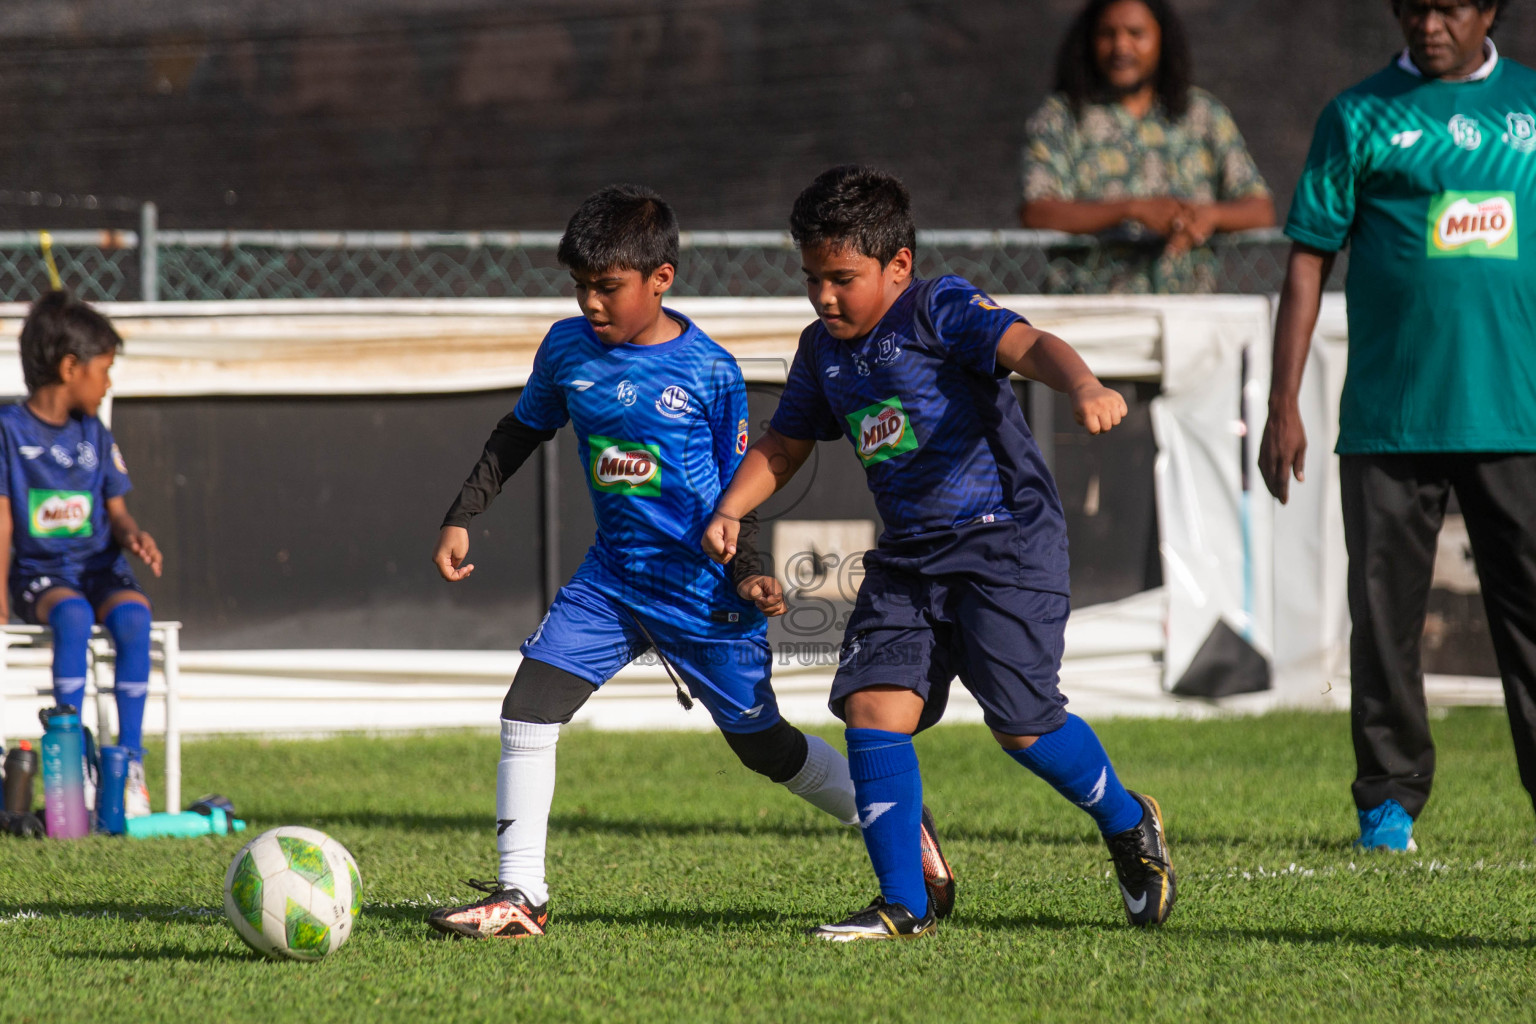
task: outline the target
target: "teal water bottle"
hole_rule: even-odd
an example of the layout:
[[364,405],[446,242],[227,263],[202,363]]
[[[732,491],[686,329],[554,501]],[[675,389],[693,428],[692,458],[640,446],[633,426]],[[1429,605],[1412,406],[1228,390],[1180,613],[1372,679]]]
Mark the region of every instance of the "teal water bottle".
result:
[[84,770],[84,740],[78,712],[74,707],[66,705],[44,710],[39,714],[45,731],[40,743],[40,751],[44,784],[46,834],[51,838],[78,838],[88,834],[90,825],[85,799]]

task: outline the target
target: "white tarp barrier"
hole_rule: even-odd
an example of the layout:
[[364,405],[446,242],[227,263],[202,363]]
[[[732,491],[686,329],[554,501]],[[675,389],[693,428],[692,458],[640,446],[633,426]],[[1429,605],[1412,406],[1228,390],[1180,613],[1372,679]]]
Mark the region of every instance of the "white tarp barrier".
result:
[[[1121,603],[1076,611],[1068,637],[1064,687],[1077,704],[1098,714],[1196,714],[1212,706],[1166,694],[1217,621],[1223,621],[1274,663],[1274,689],[1222,702],[1223,708],[1252,709],[1284,704],[1338,705],[1343,696],[1347,621],[1333,441],[1345,335],[1341,296],[1327,298],[1302,396],[1310,440],[1309,479],[1278,514],[1257,473],[1256,459],[1268,385],[1271,302],[1263,297],[996,297],[1073,344],[1103,378],[1161,381],[1164,392],[1152,411],[1159,450],[1156,474],[1165,586]],[[104,305],[128,342],[114,375],[117,396],[449,393],[521,386],[549,322],[576,312],[569,300],[302,301]],[[441,665],[435,688],[404,690],[395,676],[337,679],[328,670],[331,652],[192,652],[183,655],[192,732],[200,700],[212,714],[217,693],[247,693],[255,683],[272,693],[325,695],[324,728],[390,728],[395,718],[424,725],[482,724],[485,695],[504,685],[514,656],[433,652],[422,659],[353,658],[355,665]],[[799,299],[679,299],[674,302],[734,354],[753,381],[782,380],[809,312]],[[641,680],[609,690],[605,701],[639,701],[660,724],[674,724],[669,686]],[[21,391],[14,341],[24,306],[0,306],[0,392]],[[820,719],[828,675],[784,673],[784,685],[803,721]],[[487,658],[496,671],[459,700],[443,686]],[[1248,391],[1248,489],[1242,487],[1240,398]],[[399,698],[383,718],[367,707],[381,685]],[[651,719],[628,705],[619,718],[637,723]]]

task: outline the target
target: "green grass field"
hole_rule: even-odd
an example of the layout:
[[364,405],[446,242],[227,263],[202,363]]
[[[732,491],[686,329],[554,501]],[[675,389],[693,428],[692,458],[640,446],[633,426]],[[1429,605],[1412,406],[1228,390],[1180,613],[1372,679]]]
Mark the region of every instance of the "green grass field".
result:
[[1118,721],[1099,728],[1126,781],[1162,801],[1179,878],[1180,904],[1161,933],[1129,930],[1091,822],[999,752],[980,727],[940,727],[919,738],[928,794],[961,886],[956,915],[929,941],[841,946],[810,941],[802,928],[862,906],[876,890],[858,836],[739,767],[718,735],[564,733],[551,839],[552,929],[548,938],[517,943],[441,941],[421,921],[429,907],[474,896],[458,879],[494,876],[492,806],[497,740],[489,733],[302,741],[218,740],[187,745],[185,791],[228,793],[256,830],[287,823],[317,826],[345,842],[361,865],[364,909],[348,946],[320,964],[263,962],[241,945],[220,911],[224,870],[244,838],[0,842],[0,1020],[61,1020],[934,1021],[1529,1021],[1536,1017],[1536,819],[1518,781],[1503,713],[1465,710],[1436,722],[1441,778],[1417,833],[1422,852],[1408,856],[1351,854],[1355,820],[1346,787],[1352,764],[1345,716],[1292,714],[1194,723]]

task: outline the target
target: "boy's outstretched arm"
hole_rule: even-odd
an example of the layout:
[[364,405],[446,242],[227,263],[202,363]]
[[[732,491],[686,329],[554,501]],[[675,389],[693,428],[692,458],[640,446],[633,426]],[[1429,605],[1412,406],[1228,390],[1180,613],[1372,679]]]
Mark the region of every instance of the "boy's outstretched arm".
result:
[[1093,434],[1105,432],[1121,422],[1128,411],[1124,398],[1117,392],[1103,385],[1073,348],[1060,338],[1024,323],[1015,323],[1006,330],[999,342],[996,358],[998,364],[1024,377],[1038,381],[1071,398],[1075,419]]
[[735,556],[741,519],[786,484],[808,458],[816,442],[785,437],[770,428],[746,453],[729,486],[716,505],[715,513],[706,527],[701,542],[704,551],[717,563],[726,564]]
[[514,413],[508,413],[498,424],[487,441],[480,458],[464,483],[458,496],[445,516],[432,558],[434,565],[445,580],[456,582],[468,577],[475,567],[466,561],[469,548],[468,525],[474,516],[486,510],[510,477],[542,443],[555,436],[556,430],[540,430],[523,423]]
[[106,507],[110,531],[120,546],[141,559],[157,578],[162,575],[163,557],[151,535],[141,530],[127,509],[125,498],[120,495],[106,499]]

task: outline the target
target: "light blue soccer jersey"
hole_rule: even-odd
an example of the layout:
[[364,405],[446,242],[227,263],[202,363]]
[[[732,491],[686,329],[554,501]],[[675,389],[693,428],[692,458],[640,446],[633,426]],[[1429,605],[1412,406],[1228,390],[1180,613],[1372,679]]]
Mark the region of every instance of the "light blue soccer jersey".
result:
[[110,569],[121,554],[111,535],[105,509],[106,500],[128,493],[132,486],[111,432],[94,415],[73,416],[60,427],[42,421],[21,403],[0,407],[0,495],[10,498],[13,554],[10,571],[13,578],[53,575],[75,578],[80,573]]
[[767,628],[760,612],[737,596],[725,570],[702,552],[699,540],[722,490],[732,477],[748,445],[747,405],[743,379],[734,358],[681,314],[666,311],[685,328],[678,338],[656,345],[605,345],[581,316],[555,323],[541,343],[527,384],[515,408],[516,419],[537,430],[555,430],[570,420],[577,434],[579,459],[597,520],[597,538],[587,557],[604,571],[593,578],[616,599],[700,636],[744,636]]

